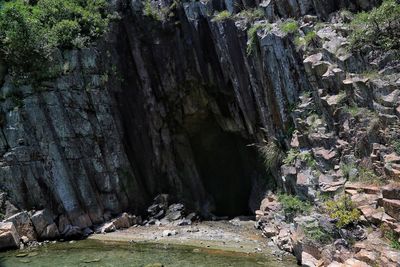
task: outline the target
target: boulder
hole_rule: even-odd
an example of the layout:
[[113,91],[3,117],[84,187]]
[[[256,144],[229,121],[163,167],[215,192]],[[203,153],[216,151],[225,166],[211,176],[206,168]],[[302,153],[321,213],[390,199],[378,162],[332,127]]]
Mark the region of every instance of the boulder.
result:
[[[38,238],[43,240],[46,239],[53,239],[58,237],[59,233],[57,227],[54,222],[52,213],[48,210],[41,210],[36,212],[31,216],[31,220],[38,236]],[[49,228],[47,227],[50,226]],[[55,227],[56,229],[53,228]]]
[[279,234],[279,231],[275,228],[277,227],[267,225],[267,226],[262,227],[262,232],[265,237],[270,238]]
[[106,233],[113,232],[117,230],[116,227],[113,222],[109,222],[104,224],[96,231],[98,233],[99,232],[103,234]]
[[388,199],[396,199],[400,200],[400,185],[392,184],[388,185],[387,185],[382,188],[382,194],[383,198]]
[[15,227],[13,222],[6,222],[4,223],[0,223],[0,251],[3,250],[10,249],[19,248],[20,240],[19,234],[18,233]]
[[355,256],[356,259],[367,263],[372,265],[375,264],[378,258],[377,252],[365,250],[366,249],[363,249],[359,251]]
[[383,206],[387,214],[398,220],[400,220],[400,200],[394,199],[384,199],[382,200]]
[[300,266],[307,267],[315,267],[320,266],[319,261],[311,255],[305,252],[302,252],[301,258],[302,258],[301,264],[303,264]]
[[131,225],[129,215],[127,213],[123,213],[123,214],[116,218],[112,221],[115,226],[116,229],[120,229],[129,228]]
[[4,221],[9,222],[13,222],[16,229],[20,237],[21,236],[25,236],[31,241],[33,241],[37,239],[36,233],[31,220],[29,216],[28,212],[24,211],[16,214],[10,217],[6,220]]
[[52,240],[57,239],[60,235],[59,231],[58,230],[57,225],[54,223],[47,225],[43,231],[41,233],[39,237],[43,240]]

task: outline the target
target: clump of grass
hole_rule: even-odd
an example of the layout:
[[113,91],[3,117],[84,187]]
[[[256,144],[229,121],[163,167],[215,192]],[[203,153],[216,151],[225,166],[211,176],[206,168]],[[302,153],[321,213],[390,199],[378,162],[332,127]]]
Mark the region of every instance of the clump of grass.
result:
[[235,16],[239,17],[244,18],[249,21],[252,22],[263,18],[264,17],[264,13],[262,9],[258,8],[254,8],[252,9],[245,9],[240,12]]
[[379,176],[377,176],[373,170],[369,168],[363,166],[359,166],[358,170],[358,174],[354,179],[350,180],[354,182],[359,182],[367,184],[380,185],[384,184],[383,183],[383,182]]
[[348,106],[348,105],[344,107],[344,112],[348,113],[353,117],[377,117],[377,115],[375,112],[363,107],[359,107],[355,105],[352,105]]
[[369,70],[363,71],[361,74],[361,76],[369,79],[374,79],[379,77],[380,75],[378,71],[379,70],[371,69]]
[[226,10],[220,12],[215,14],[213,19],[211,20],[215,22],[222,21],[226,20],[231,18],[232,16],[230,12]]
[[398,250],[400,250],[400,246],[399,237],[395,232],[386,225],[384,224],[382,224],[380,228],[384,238],[389,242],[391,248]]
[[300,154],[300,151],[297,149],[293,149],[293,148],[288,151],[287,155],[283,161],[283,163],[289,165],[293,165]]
[[324,118],[319,116],[318,114],[314,113],[312,114],[306,118],[306,121],[308,125],[308,132],[316,132],[320,126],[321,125],[322,125],[325,123]]
[[286,215],[306,214],[306,213],[310,212],[311,208],[311,204],[305,201],[302,201],[298,196],[294,196],[286,194],[281,194],[278,196],[278,200],[281,204],[285,214]]
[[268,23],[259,23],[254,25],[248,29],[247,34],[248,39],[246,53],[247,51],[247,55],[251,55],[254,51],[258,40],[257,33],[259,30],[263,29],[267,29],[271,27],[272,26]]
[[284,153],[280,147],[276,142],[272,141],[268,142],[264,141],[264,144],[258,146],[258,150],[262,157],[264,161],[265,166],[268,170],[272,170],[280,166],[284,157]]
[[280,28],[284,33],[288,33],[289,34],[294,33],[298,31],[299,27],[297,22],[293,20],[288,20],[280,24]]
[[327,212],[331,218],[336,220],[336,225],[339,229],[350,225],[355,223],[359,220],[360,214],[359,210],[355,208],[354,204],[348,196],[344,195],[337,200],[330,200],[325,203],[325,208]]
[[318,39],[318,37],[315,31],[310,31],[303,37],[296,37],[295,42],[296,45],[299,46],[307,46],[311,44],[312,43],[316,42]]
[[391,144],[395,152],[399,155],[400,155],[400,140],[392,140]]
[[351,180],[355,179],[356,174],[358,171],[357,172],[357,167],[354,163],[350,163],[344,164],[342,163],[340,166],[340,170],[341,170],[343,175],[346,179]]
[[310,168],[315,168],[317,164],[310,151],[301,151],[297,149],[293,149],[293,148],[289,150],[284,160],[283,159],[283,163],[289,165],[293,165],[296,161],[296,159],[299,159],[307,164],[307,166],[312,167]]

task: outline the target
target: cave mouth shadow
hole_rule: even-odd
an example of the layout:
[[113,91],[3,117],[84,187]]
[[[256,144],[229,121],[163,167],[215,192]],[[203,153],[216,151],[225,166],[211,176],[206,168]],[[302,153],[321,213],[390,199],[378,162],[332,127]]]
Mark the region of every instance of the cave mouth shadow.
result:
[[204,119],[196,123],[196,127],[189,132],[189,137],[196,164],[204,187],[212,204],[210,211],[213,215],[224,217],[246,216],[253,215],[249,205],[251,198],[258,197],[251,194],[255,179],[266,176],[265,170],[261,165],[256,149],[248,146],[249,141],[242,137],[237,133],[224,131],[212,116],[208,116]]

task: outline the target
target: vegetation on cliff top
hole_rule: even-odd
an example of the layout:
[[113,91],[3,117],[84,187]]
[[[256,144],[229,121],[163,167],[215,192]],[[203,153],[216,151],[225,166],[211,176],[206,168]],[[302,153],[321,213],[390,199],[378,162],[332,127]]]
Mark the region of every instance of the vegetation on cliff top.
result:
[[105,33],[107,29],[110,18],[106,11],[107,5],[106,0],[40,0],[36,1],[14,0],[2,2],[0,12],[0,45],[2,48],[0,52],[0,56],[10,68],[10,73],[20,77],[24,76],[27,78],[39,78],[49,74],[46,68],[47,63],[50,60],[55,48],[81,48],[86,46]]
[[351,46],[354,48],[360,48],[366,45],[379,49],[387,50],[394,49],[400,49],[400,4],[394,0],[384,0],[381,6],[375,8],[368,12],[362,12],[356,15],[354,19],[351,23],[352,32],[351,37]]

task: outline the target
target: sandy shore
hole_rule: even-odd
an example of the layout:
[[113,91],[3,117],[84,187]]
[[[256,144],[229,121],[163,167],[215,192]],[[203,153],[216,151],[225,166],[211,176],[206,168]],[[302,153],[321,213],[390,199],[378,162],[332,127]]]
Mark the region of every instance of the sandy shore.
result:
[[[235,220],[231,221],[207,221],[187,226],[175,226],[171,225],[161,226],[140,226],[105,234],[94,234],[88,238],[102,241],[135,242],[162,244],[181,245],[198,247],[200,249],[209,249],[249,253],[263,254],[269,258],[274,257],[278,259],[286,258],[285,260],[292,258],[292,256],[284,255],[272,245],[267,243],[267,239],[263,238],[260,231],[254,229],[254,221],[244,221]],[[167,236],[168,233],[172,235]]]

